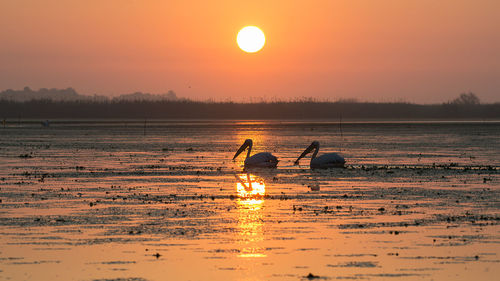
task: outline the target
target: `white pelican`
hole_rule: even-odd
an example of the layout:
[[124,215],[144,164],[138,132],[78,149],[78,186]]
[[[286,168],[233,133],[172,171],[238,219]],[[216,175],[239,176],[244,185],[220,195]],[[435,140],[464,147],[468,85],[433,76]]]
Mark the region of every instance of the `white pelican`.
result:
[[248,150],[246,158],[244,162],[244,166],[246,167],[275,168],[278,163],[278,159],[270,153],[264,152],[258,153],[250,157],[250,155],[253,143],[251,139],[247,139],[234,155],[233,160],[248,147]]
[[315,150],[311,158],[310,165],[310,169],[319,169],[336,168],[334,167],[340,168],[344,167],[345,162],[344,158],[336,153],[330,153],[324,154],[316,158],[317,153],[318,155],[320,145],[318,141],[313,141],[309,147],[305,149],[305,150],[298,158],[293,165],[299,165],[299,160],[315,149]]

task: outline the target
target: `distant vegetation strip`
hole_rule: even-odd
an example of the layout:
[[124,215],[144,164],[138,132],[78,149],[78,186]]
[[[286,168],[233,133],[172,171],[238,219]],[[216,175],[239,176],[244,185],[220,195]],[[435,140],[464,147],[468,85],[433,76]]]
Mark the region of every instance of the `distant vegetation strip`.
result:
[[337,119],[341,118],[350,119],[404,119],[408,120],[421,119],[473,119],[478,120],[493,119],[500,120],[500,103],[490,104],[455,104],[451,103],[432,105],[423,105],[407,103],[372,103],[350,102],[273,102],[251,103],[216,102],[199,102],[186,100],[180,101],[111,101],[102,102],[88,101],[62,101],[34,100],[23,102],[0,100],[0,118],[39,118],[44,119],[67,118],[97,118],[160,119]]
[[61,89],[53,88],[50,89],[44,88],[37,90],[33,90],[29,87],[26,87],[21,90],[16,90],[8,89],[0,92],[0,100],[6,100],[20,102],[25,102],[35,100],[48,100],[60,102],[61,101],[89,101],[93,102],[126,101],[163,101],[167,100],[169,101],[178,100],[176,93],[170,90],[162,94],[153,94],[140,92],[136,92],[128,94],[124,94],[113,97],[95,94],[96,95],[84,95],[77,93],[77,91],[72,88]]
[[402,102],[390,103],[356,102],[356,100],[320,101],[309,98],[305,98],[288,101],[282,101],[247,103],[200,101],[181,99],[172,91],[162,94],[152,94],[139,92],[117,96],[112,98],[97,95],[91,96],[80,95],[73,88],[61,89],[40,89],[35,91],[27,87],[21,90],[7,90],[0,92],[0,118],[5,119],[30,119],[81,118],[85,119],[108,118],[141,119],[293,119],[403,119],[407,120],[424,119],[469,119],[482,120],[489,119],[500,120],[500,103],[490,104],[481,104],[479,98],[473,93],[463,93],[456,98],[443,104],[423,105]]

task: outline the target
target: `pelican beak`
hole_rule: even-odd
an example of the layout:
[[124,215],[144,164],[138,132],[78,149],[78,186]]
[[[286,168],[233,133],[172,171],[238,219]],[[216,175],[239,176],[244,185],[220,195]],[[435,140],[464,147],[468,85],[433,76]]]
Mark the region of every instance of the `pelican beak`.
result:
[[305,156],[312,151],[315,147],[312,143],[309,147],[304,150],[304,151],[298,158],[294,163],[294,165],[298,165],[299,164],[299,160]]
[[246,141],[238,150],[235,155],[234,154],[233,160],[235,160],[235,158],[245,150],[249,145]]

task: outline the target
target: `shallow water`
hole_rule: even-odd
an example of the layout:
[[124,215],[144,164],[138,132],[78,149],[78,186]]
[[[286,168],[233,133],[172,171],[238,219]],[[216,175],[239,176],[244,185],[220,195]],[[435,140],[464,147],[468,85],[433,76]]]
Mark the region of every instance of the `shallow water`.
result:
[[[369,123],[305,122],[153,121],[60,121],[52,122],[50,128],[43,128],[36,122],[23,122],[0,129],[0,280],[325,280],[330,279],[383,280],[494,280],[500,273],[500,122],[373,122]],[[309,170],[307,157],[294,167],[292,162],[314,139],[321,143],[320,152],[338,152],[347,159],[347,169]],[[281,160],[277,169],[242,171],[243,154],[233,163],[232,156],[247,137],[254,140],[253,152],[270,151]]]

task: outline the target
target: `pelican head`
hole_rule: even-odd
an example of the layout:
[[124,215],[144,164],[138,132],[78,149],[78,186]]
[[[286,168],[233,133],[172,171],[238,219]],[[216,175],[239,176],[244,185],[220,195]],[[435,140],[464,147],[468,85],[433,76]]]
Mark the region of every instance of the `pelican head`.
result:
[[242,145],[237,151],[233,158],[234,161],[236,157],[244,151],[247,147],[251,147],[253,142],[252,141],[251,139],[246,139],[244,143]]
[[294,163],[294,165],[298,165],[299,164],[299,160],[311,152],[315,149],[319,149],[319,145],[320,146],[318,141],[313,141],[310,146],[305,149],[304,151],[298,158]]

